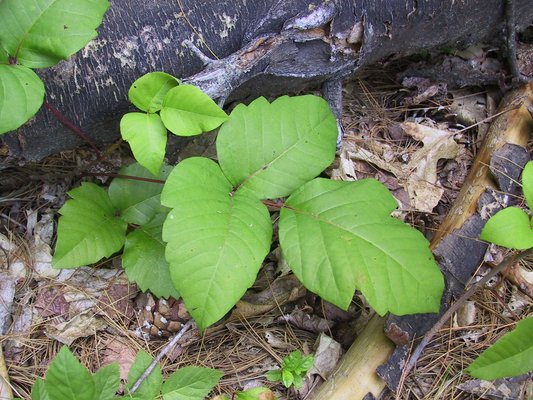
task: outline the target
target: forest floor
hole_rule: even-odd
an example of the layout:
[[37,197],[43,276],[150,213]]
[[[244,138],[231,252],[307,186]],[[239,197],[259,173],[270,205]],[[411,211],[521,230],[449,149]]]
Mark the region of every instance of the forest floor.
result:
[[[32,384],[37,377],[43,377],[52,358],[64,343],[92,371],[110,362],[118,362],[124,379],[137,351],[142,349],[155,357],[190,317],[179,299],[159,299],[129,283],[121,268],[119,255],[96,265],[70,270],[55,270],[51,266],[58,209],[64,204],[69,190],[87,179],[106,186],[110,179],[104,176],[87,178],[88,174],[113,173],[133,161],[127,145],[118,141],[108,148],[105,160],[97,160],[93,153],[84,149],[55,155],[38,163],[14,165],[0,172],[0,271],[8,272],[14,281],[14,293],[9,293],[6,282],[0,282],[0,322],[8,332],[0,338],[12,391],[17,398],[29,399]],[[498,85],[453,87],[445,81],[416,77],[408,72],[413,66],[411,59],[370,69],[344,84],[343,122],[346,136],[334,165],[324,173],[336,179],[354,180],[369,177],[377,178],[392,191],[400,205],[395,215],[418,229],[431,241],[456,198],[501,99],[502,92]],[[186,364],[220,369],[225,374],[213,393],[231,396],[236,391],[260,385],[270,387],[278,399],[306,399],[330,372],[374,314],[358,293],[348,311],[340,310],[304,289],[286,269],[278,249],[274,245],[255,284],[237,306],[239,310],[202,335],[193,329],[160,363],[165,375]],[[469,377],[464,370],[478,354],[515,326],[516,322],[533,314],[532,285],[533,258],[520,261],[519,268],[529,280],[529,293],[500,275],[476,293],[437,333],[397,393],[385,392],[384,397],[403,399],[456,399],[503,398],[496,387]],[[266,381],[265,372],[279,367],[283,357],[296,349],[306,354],[315,353],[317,341],[328,341],[327,349],[316,358],[323,368],[313,370],[299,391]],[[485,274],[506,253],[502,248],[490,247],[473,280]],[[424,144],[414,131],[414,125],[439,138],[439,145]],[[208,143],[191,143],[182,154],[211,154]],[[488,57],[484,50],[478,49],[461,57]],[[517,391],[524,395],[528,383],[516,382]],[[531,139],[527,149],[532,155],[533,143]],[[427,167],[413,172],[423,162]],[[85,177],[72,171],[86,171]]]

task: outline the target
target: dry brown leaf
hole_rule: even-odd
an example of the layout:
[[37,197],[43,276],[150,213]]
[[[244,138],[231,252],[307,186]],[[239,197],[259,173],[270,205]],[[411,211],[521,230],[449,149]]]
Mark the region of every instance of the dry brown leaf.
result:
[[329,331],[333,326],[335,322],[321,318],[316,315],[306,313],[300,310],[296,309],[288,315],[283,315],[280,319],[291,324],[292,325],[310,332],[319,333]]
[[339,156],[339,163],[338,167],[331,170],[331,179],[335,180],[352,181],[357,180],[357,175],[355,169],[354,163],[350,159],[349,153],[346,148],[341,148]]
[[488,381],[476,379],[467,381],[457,386],[458,389],[477,396],[481,399],[496,400],[521,399],[526,399],[525,394],[526,393],[528,384],[530,384],[530,378],[528,378],[528,374],[516,377],[498,379],[493,381]]
[[54,323],[53,320],[48,323],[45,332],[46,336],[53,339],[70,346],[76,339],[93,335],[98,331],[106,328],[107,324],[99,318],[95,317],[91,311],[77,315],[68,321],[64,322]]
[[132,318],[134,314],[134,307],[132,299],[137,295],[138,291],[136,286],[128,283],[119,283],[111,285],[105,289],[99,299],[100,314],[104,314],[113,320],[119,319],[124,320],[124,319],[128,320]]
[[452,91],[453,100],[449,107],[450,111],[457,116],[458,121],[466,126],[473,125],[483,120],[487,117],[487,99],[485,94],[474,94],[468,90],[458,90],[456,91]]
[[4,335],[11,322],[11,309],[13,302],[15,294],[16,284],[16,280],[9,273],[5,272],[0,272],[0,335]]
[[120,377],[122,380],[126,380],[131,367],[136,357],[136,351],[131,345],[126,338],[118,336],[108,340],[105,346],[103,361],[103,365],[109,364],[115,362],[119,364]]
[[68,303],[63,295],[57,287],[44,287],[38,291],[34,306],[42,317],[58,316],[68,318],[69,309],[70,303]]
[[515,263],[505,270],[503,274],[505,278],[509,280],[516,285],[526,294],[531,298],[533,298],[533,271],[530,271],[522,265]]
[[409,196],[411,209],[426,212],[431,212],[441,199],[444,189],[439,186],[437,179],[437,162],[441,159],[451,159],[457,157],[462,149],[454,140],[453,135],[448,131],[430,127],[411,122],[405,122],[401,124],[405,133],[422,142],[424,146],[411,154],[409,162],[405,164],[395,161],[386,161],[383,156],[389,148],[376,143],[372,147],[372,151],[358,147],[351,143],[346,143],[345,147],[352,158],[366,161],[395,175],[398,179],[399,184],[405,188]]
[[242,319],[249,319],[256,316],[262,315],[266,313],[275,308],[275,304],[268,304],[264,305],[258,304],[254,304],[240,300],[236,305],[236,306],[227,322],[230,322]]
[[314,357],[314,364],[309,373],[312,374],[317,374],[325,380],[330,376],[338,362],[342,354],[342,349],[340,343],[323,333],[322,332],[317,340],[316,350]]
[[453,327],[455,328],[460,327],[464,327],[473,324],[476,320],[476,303],[473,301],[466,301],[453,317]]

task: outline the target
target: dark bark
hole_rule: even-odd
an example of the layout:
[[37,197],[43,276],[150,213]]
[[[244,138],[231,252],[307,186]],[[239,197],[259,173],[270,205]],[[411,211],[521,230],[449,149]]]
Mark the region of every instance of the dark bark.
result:
[[[153,71],[165,71],[200,87],[218,100],[242,100],[264,95],[277,95],[317,86],[331,79],[342,79],[362,68],[392,55],[407,55],[442,46],[459,47],[489,39],[504,42],[504,2],[500,0],[469,1],[369,0],[334,0],[319,2],[308,0],[235,0],[160,0],[154,3],[135,0],[112,0],[98,38],[69,60],[50,69],[38,71],[47,88],[47,100],[86,132],[96,143],[107,143],[119,137],[118,124],[122,115],[132,108],[127,99],[127,92],[132,82],[143,74]],[[43,108],[33,120],[16,132],[1,137],[12,156],[29,159],[38,159],[55,152],[79,146],[82,141]],[[533,22],[533,8],[530,0],[515,0],[517,29],[522,29]],[[183,41],[194,41],[206,56],[215,60],[206,64]]]

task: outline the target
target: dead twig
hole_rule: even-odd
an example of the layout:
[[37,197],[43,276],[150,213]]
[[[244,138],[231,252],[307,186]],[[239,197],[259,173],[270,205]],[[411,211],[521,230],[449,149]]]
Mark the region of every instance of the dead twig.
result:
[[509,267],[513,263],[530,255],[533,254],[533,247],[520,253],[507,256],[498,266],[493,269],[479,281],[475,283],[454,303],[450,307],[437,322],[424,336],[411,355],[403,370],[398,388],[398,392],[400,392],[406,377],[411,372],[422,353],[433,337],[453,315],[478,289],[484,285],[495,276]]
[[151,363],[139,378],[132,387],[129,392],[132,394],[136,392],[140,386],[147,378],[151,373],[156,366],[161,360],[178,342],[189,329],[194,326],[194,322],[190,319],[172,339],[161,351],[154,359]]

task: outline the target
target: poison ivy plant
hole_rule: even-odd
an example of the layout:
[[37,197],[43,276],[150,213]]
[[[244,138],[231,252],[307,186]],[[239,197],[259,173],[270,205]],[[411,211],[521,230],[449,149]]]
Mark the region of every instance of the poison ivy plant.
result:
[[42,400],[46,399],[53,400],[99,400],[112,399],[118,389],[120,381],[118,364],[111,364],[100,369],[93,375],[83,366],[69,350],[67,346],[63,346],[49,366],[45,380],[38,379],[32,388],[31,396],[32,400]]
[[422,234],[390,216],[397,204],[386,188],[374,179],[357,182],[339,182],[315,178],[334,158],[337,133],[335,118],[324,100],[315,96],[285,97],[270,103],[261,97],[248,106],[238,105],[220,129],[216,145],[220,165],[203,158],[187,159],[178,164],[168,178],[162,193],[162,204],[172,209],[164,223],[163,238],[167,243],[166,254],[173,282],[200,327],[205,328],[225,315],[253,282],[270,245],[271,225],[265,206],[258,200],[290,195],[282,209],[279,222],[281,247],[291,268],[307,288],[342,308],[347,308],[357,288],[361,291],[380,315],[390,311],[400,314],[437,311],[444,283],[440,272]]
[[466,370],[471,376],[481,379],[490,380],[521,375],[533,371],[533,317],[529,317],[519,322],[515,329],[501,337],[497,342],[482,353]]
[[[533,247],[533,215],[528,215],[523,209],[516,207],[507,207],[497,213],[488,220],[481,233],[480,238],[504,247],[523,250]],[[522,174],[522,186],[525,199],[530,211],[533,211],[533,160],[526,164]]]
[[205,94],[199,89],[191,85],[179,85],[179,81],[171,75],[161,72],[153,72],[143,76],[133,83],[128,94],[130,100],[134,105],[146,113],[133,112],[124,115],[120,123],[121,136],[128,142],[137,161],[156,176],[163,164],[167,140],[167,128],[176,135],[185,136],[197,135],[216,128],[227,119],[226,113],[221,109]]
[[[68,193],[71,198],[59,211],[60,215],[57,232],[58,237],[52,263],[55,268],[74,268],[95,263],[119,251],[124,247],[122,258],[122,264],[130,281],[134,282],[144,291],[149,290],[157,296],[178,298],[179,294],[171,283],[168,264],[164,256],[165,247],[161,235],[162,226],[168,210],[160,204],[160,194],[163,187],[162,182],[170,172],[169,166],[164,166],[158,177],[154,176],[136,163],[122,169],[120,173],[127,176],[133,176],[155,182],[115,178],[112,182],[108,192],[95,184],[86,182]],[[137,228],[127,234],[128,223]]]
[[101,23],[104,15],[109,6],[108,0],[2,0],[0,6],[0,134],[16,129],[32,117],[39,109],[44,99],[44,86],[41,80],[30,68],[43,68],[53,66],[63,59],[66,59],[83,47],[96,36],[96,29]]
[[219,381],[223,373],[219,371],[207,368],[190,366],[176,370],[165,382],[158,364],[133,394],[130,390],[154,359],[144,351],[139,351],[129,373],[124,396],[116,396],[120,381],[119,367],[117,363],[104,366],[92,374],[79,362],[65,345],[50,364],[45,379],[38,378],[32,387],[31,396],[32,400],[110,400],[118,398],[129,398],[143,400],[161,399],[166,400],[203,400]]
[[[137,282],[143,290],[149,289],[156,294],[181,295],[201,330],[222,318],[236,303],[255,280],[264,259],[270,250],[272,237],[272,221],[264,200],[289,196],[281,210],[279,220],[279,235],[281,248],[291,268],[307,288],[342,308],[347,308],[356,290],[360,290],[380,315],[390,311],[399,314],[438,311],[444,282],[423,234],[389,215],[398,205],[386,188],[376,180],[369,179],[356,182],[333,181],[316,177],[334,160],[337,134],[336,120],[325,100],[315,96],[282,97],[270,103],[263,98],[236,107],[228,118],[214,103],[198,93],[198,89],[177,84],[169,75],[160,73],[142,77],[131,87],[130,99],[150,116],[159,110],[165,125],[176,133],[196,133],[221,125],[216,144],[219,163],[200,156],[186,159],[173,168],[166,181],[159,201],[160,189],[143,182],[114,179],[108,193],[86,184],[71,193],[72,197],[60,211],[58,238],[54,263],[58,267],[72,267],[97,261],[119,250],[125,242],[123,263],[129,278]],[[145,177],[136,165],[122,173]],[[126,223],[135,224],[135,230],[126,236]],[[164,179],[169,171],[164,169],[158,179]],[[95,244],[91,242],[105,237],[105,243]],[[154,274],[146,265],[158,265]],[[158,161],[149,167],[159,171]],[[97,204],[88,205],[93,197]]]
[[275,382],[280,381],[287,389],[293,386],[298,389],[303,386],[304,379],[308,371],[313,367],[314,359],[314,355],[309,355],[304,357],[300,351],[293,351],[283,359],[281,369],[272,370],[267,372],[266,376],[269,381]]

